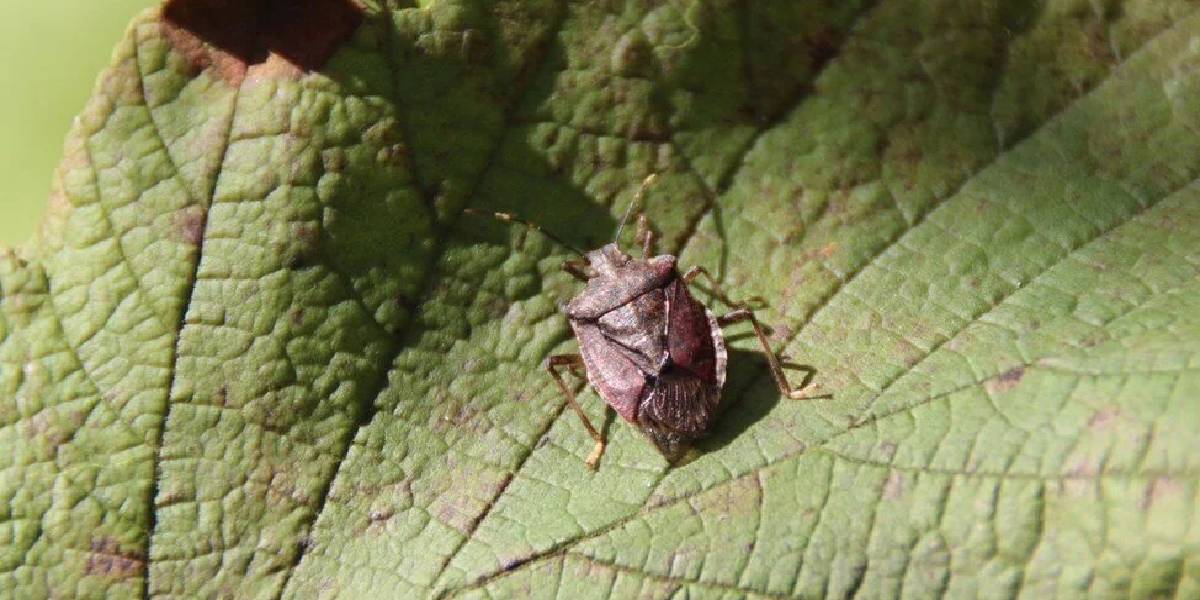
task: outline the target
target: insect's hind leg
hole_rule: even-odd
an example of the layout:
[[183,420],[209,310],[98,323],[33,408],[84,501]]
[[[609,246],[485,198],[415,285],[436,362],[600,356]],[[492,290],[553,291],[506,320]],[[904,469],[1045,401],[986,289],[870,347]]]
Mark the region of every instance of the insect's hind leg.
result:
[[595,446],[585,461],[590,469],[595,470],[606,446],[606,441],[599,431],[594,427],[576,400],[574,392],[563,380],[560,369],[565,368],[572,371],[583,367],[583,361],[580,354],[565,354],[563,355],[555,355],[548,357],[545,363],[545,368],[551,375],[570,406],[579,417],[590,435],[595,442]]
[[746,320],[750,321],[756,336],[762,347],[768,362],[769,369],[781,393],[791,399],[802,399],[806,396],[804,390],[808,383],[807,379],[799,388],[793,388],[787,380],[783,365],[779,359],[778,355],[773,351],[761,325],[751,310],[747,308],[740,308],[717,318],[718,325],[724,326]]
[[[793,388],[787,380],[783,365],[772,348],[761,325],[750,308],[748,301],[735,301],[729,298],[709,271],[700,266],[693,266],[682,277],[685,283],[691,284],[701,275],[705,276],[713,296],[734,310],[717,318],[718,325],[722,327],[745,320],[749,320],[767,358],[770,371],[781,393],[792,399],[801,399],[805,397],[804,389],[808,383],[808,379],[798,388]],[[749,301],[758,303],[763,301],[760,297],[752,297]]]

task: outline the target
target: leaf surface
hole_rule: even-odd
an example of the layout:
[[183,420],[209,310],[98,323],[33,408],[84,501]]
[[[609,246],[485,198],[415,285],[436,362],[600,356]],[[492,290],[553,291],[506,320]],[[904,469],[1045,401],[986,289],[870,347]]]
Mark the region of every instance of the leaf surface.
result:
[[[177,0],[136,20],[68,140],[41,234],[0,262],[0,586],[25,596],[320,597],[1189,597],[1200,593],[1200,430],[1200,44],[1200,16],[1191,2],[760,2],[570,3],[528,0],[353,4],[328,0],[295,15],[218,0]],[[539,365],[550,354],[575,351],[559,307],[579,289],[559,268],[570,252],[539,233],[461,216],[464,206],[526,215],[578,247],[605,244],[643,178],[659,173],[645,203],[665,250],[713,271],[736,297],[763,296],[776,345],[816,371],[810,400],[782,401],[747,330],[735,327],[722,416],[713,435],[673,468],[628,424],[609,422],[610,447],[597,473],[582,466],[591,441]],[[589,391],[582,401],[595,422],[605,422],[600,400]]]

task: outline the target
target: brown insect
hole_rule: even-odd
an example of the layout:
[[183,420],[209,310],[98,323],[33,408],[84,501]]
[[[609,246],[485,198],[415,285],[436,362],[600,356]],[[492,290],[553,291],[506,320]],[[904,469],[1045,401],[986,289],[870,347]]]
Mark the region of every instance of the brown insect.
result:
[[[721,327],[742,321],[749,321],[766,355],[769,367],[781,394],[797,400],[804,395],[788,383],[781,362],[771,348],[762,327],[747,303],[730,300],[710,273],[697,265],[680,275],[675,255],[653,255],[655,236],[644,214],[639,214],[637,239],[641,242],[642,258],[634,258],[620,249],[616,240],[655,175],[646,178],[618,227],[615,241],[585,254],[536,225],[505,213],[485,213],[467,208],[468,213],[490,216],[507,223],[520,223],[575,251],[583,258],[564,262],[565,271],[588,285],[563,308],[579,344],[581,353],[550,356],[544,365],[596,443],[585,463],[595,470],[607,442],[586,416],[560,371],[584,369],[586,379],[605,402],[630,423],[640,428],[668,459],[676,458],[683,446],[706,435],[712,426],[726,374],[727,352]],[[713,295],[732,310],[718,317],[693,297],[688,286],[704,275]]]

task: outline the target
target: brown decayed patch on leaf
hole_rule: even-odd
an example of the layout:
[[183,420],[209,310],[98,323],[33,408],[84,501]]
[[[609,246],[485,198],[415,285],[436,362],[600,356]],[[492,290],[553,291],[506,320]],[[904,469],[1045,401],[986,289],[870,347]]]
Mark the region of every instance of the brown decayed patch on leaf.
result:
[[299,269],[312,265],[315,261],[320,251],[322,242],[320,226],[316,222],[306,221],[287,224],[287,233],[282,240],[275,240],[274,245],[278,253],[289,267]]
[[902,496],[905,490],[905,477],[900,471],[892,471],[889,475],[883,487],[882,494],[883,498],[890,500],[894,500]]
[[1089,459],[1085,457],[1075,461],[1066,469],[1064,478],[1056,482],[1051,486],[1058,495],[1073,498],[1095,497],[1098,493],[1097,480],[1101,467],[1100,463],[1093,458]]
[[1120,416],[1120,411],[1115,407],[1106,407],[1092,414],[1088,421],[1088,427],[1092,430],[1102,430],[1107,428],[1113,424]]
[[286,466],[274,465],[270,467],[266,485],[266,500],[284,506],[291,506],[295,504],[303,505],[311,502],[311,498],[305,492],[301,486],[297,483],[295,473]]
[[351,0],[309,0],[305,2],[288,0],[169,0],[162,12],[168,40],[197,69],[214,68],[221,78],[232,84],[240,84],[246,74],[248,66],[264,63],[274,54],[297,68],[310,71],[320,69],[346,38],[356,30],[363,17],[361,6]]
[[1181,497],[1184,490],[1184,485],[1172,478],[1164,476],[1155,479],[1147,484],[1142,500],[1139,502],[1139,506],[1142,510],[1146,510],[1153,506],[1155,503],[1160,502],[1172,497],[1178,498]]
[[743,477],[713,489],[711,493],[694,498],[689,502],[698,514],[739,515],[750,515],[760,507],[762,499],[762,487],[757,477]]
[[203,234],[205,218],[204,210],[197,206],[191,206],[180,210],[174,214],[172,225],[172,231],[179,240],[192,245],[199,245]]
[[984,385],[989,394],[993,394],[1006,392],[1012,389],[1018,385],[1022,379],[1025,373],[1025,368],[1018,366],[1003,373],[989,380]]
[[118,542],[110,538],[103,538],[92,541],[85,568],[88,575],[103,576],[122,578],[144,574],[146,562],[143,556],[127,552],[122,552]]
[[381,533],[384,531],[386,524],[396,513],[395,509],[390,507],[372,509],[368,514],[368,522],[367,531],[374,533]]
[[38,413],[28,421],[24,432],[26,437],[32,441],[42,441],[53,447],[57,447],[69,438],[69,434],[60,427],[48,412],[43,411]]
[[[469,462],[449,459],[446,463],[448,471],[435,494],[430,500],[428,512],[442,524],[468,535],[476,526],[478,521],[485,512],[485,498],[494,498],[509,484],[512,475],[491,468]],[[474,482],[473,489],[465,493],[461,483],[467,481]]]
[[[270,54],[260,63],[252,65],[246,69],[245,78],[246,82],[252,86],[257,83],[274,80],[297,80],[303,75],[304,71],[301,67],[276,54]],[[297,127],[305,127],[307,122],[297,123]]]
[[176,51],[183,55],[194,70],[198,72],[212,68],[219,78],[233,86],[239,86],[244,79],[247,64],[235,56],[218,48],[208,46],[200,37],[183,27],[164,19],[163,33],[167,40]]

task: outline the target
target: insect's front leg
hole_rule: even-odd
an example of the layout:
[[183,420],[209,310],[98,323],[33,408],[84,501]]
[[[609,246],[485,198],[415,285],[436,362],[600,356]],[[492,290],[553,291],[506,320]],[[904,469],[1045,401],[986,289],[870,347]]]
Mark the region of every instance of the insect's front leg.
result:
[[685,283],[691,284],[701,275],[705,276],[709,289],[714,297],[730,308],[737,310],[748,309],[751,304],[764,304],[765,300],[758,296],[754,296],[742,301],[734,301],[726,294],[711,273],[701,266],[692,266],[681,276]]
[[791,399],[802,399],[806,396],[804,390],[808,383],[807,379],[799,388],[793,388],[787,380],[784,368],[777,354],[773,351],[761,325],[751,310],[747,308],[740,308],[717,318],[718,325],[722,327],[745,320],[750,321],[756,336],[762,347],[768,362],[769,369],[781,393]]
[[565,261],[562,265],[563,270],[577,279],[583,282],[587,282],[593,275],[590,270],[591,268],[586,259],[573,259]]
[[642,245],[643,258],[650,258],[653,254],[656,241],[657,235],[650,224],[648,219],[644,213],[639,213],[637,223],[637,239]]
[[595,447],[585,461],[590,469],[595,470],[606,446],[606,442],[603,436],[592,424],[576,400],[574,392],[564,381],[560,369],[565,368],[572,371],[583,368],[583,360],[581,355],[577,354],[553,355],[547,358],[545,365],[546,369],[554,379],[558,387],[571,407],[576,413],[595,442]]

